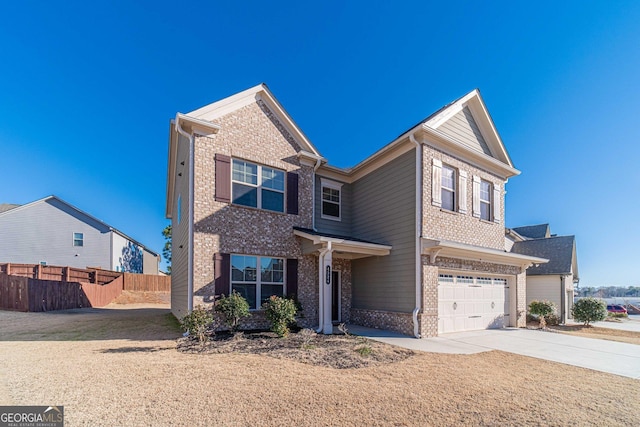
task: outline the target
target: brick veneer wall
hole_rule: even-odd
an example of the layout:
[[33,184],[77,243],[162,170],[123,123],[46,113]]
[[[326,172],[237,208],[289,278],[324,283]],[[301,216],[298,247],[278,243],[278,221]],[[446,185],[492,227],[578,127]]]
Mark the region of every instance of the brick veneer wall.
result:
[[441,257],[437,257],[435,263],[431,263],[429,256],[422,256],[423,290],[423,313],[421,317],[420,331],[423,337],[433,337],[438,335],[438,278],[440,269],[466,271],[472,274],[479,274],[484,273],[510,276],[514,278],[517,291],[516,296],[516,327],[526,327],[526,274],[521,267]]
[[379,310],[372,310],[351,308],[351,323],[362,326],[393,331],[406,335],[413,336],[413,321],[411,313],[392,312]]
[[[293,226],[312,227],[312,196],[313,167],[301,165],[297,157],[300,147],[268,108],[260,100],[221,117],[215,121],[222,129],[212,137],[199,137],[195,138],[194,209],[194,305],[212,303],[214,294],[214,253],[233,253],[298,259],[298,296],[309,315],[309,323],[317,322],[317,296],[313,294],[318,272],[312,257],[302,255],[300,241],[293,234]],[[296,172],[299,177],[299,215],[293,215],[233,205],[215,200],[215,154],[222,154],[291,172]],[[264,324],[259,315],[245,321],[245,326],[259,327]]]
[[[468,163],[427,145],[423,145],[423,237],[444,239],[468,244],[503,250],[505,246],[504,227],[504,188],[505,180],[493,174],[473,166]],[[468,173],[467,182],[467,214],[448,211],[432,205],[432,158],[440,159],[443,163]],[[484,180],[501,185],[501,222],[486,221],[473,217],[472,182],[472,175],[478,175]]]

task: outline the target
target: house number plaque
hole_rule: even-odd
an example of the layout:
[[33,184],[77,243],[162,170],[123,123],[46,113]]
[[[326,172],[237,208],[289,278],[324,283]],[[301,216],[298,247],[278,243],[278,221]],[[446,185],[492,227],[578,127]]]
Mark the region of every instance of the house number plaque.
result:
[[331,266],[326,266],[326,284],[329,285],[331,284]]

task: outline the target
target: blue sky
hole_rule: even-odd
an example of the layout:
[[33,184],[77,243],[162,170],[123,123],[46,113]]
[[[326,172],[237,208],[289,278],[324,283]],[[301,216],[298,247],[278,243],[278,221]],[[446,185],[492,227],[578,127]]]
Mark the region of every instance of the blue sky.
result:
[[2,160],[0,202],[25,203],[54,194],[128,234],[160,253],[163,243],[161,231],[168,222],[164,217],[169,120],[178,112],[188,112],[264,81],[323,155],[335,166],[352,166],[443,105],[478,87],[514,162],[522,174],[507,183],[507,227],[549,222],[555,234],[576,234],[582,286],[640,284],[634,272],[639,255],[640,169],[635,165],[640,154],[640,1],[484,2],[316,2],[74,2],[22,1],[3,4],[3,24],[0,28],[0,153]]

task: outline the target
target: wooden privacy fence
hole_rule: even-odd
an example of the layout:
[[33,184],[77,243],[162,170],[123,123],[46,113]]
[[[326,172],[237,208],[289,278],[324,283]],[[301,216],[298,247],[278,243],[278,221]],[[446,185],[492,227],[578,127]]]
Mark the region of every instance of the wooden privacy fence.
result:
[[171,282],[170,276],[148,275],[128,273],[123,273],[122,277],[123,279],[123,290],[128,291],[138,291],[161,292],[170,292]]
[[107,284],[101,285],[93,283],[65,282],[32,278],[21,276],[11,276],[0,272],[0,309],[22,311],[37,312],[87,307],[101,307],[107,305],[122,293],[123,279],[120,277]]
[[109,283],[121,275],[123,273],[97,269],[82,269],[78,268],[33,264],[24,264],[6,263],[0,265],[0,273],[4,273],[8,275],[28,277],[28,278],[58,281],[63,282],[82,282],[100,284],[100,285]]

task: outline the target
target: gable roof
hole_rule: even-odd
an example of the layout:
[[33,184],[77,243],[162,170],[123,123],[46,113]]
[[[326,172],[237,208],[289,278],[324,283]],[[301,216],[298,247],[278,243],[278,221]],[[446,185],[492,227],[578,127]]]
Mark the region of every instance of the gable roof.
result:
[[20,206],[21,205],[15,204],[10,204],[2,203],[4,204],[0,204],[0,213],[16,208]]
[[[425,142],[425,138],[420,138],[419,134],[427,137],[427,143],[466,161],[481,165],[485,169],[507,178],[521,173],[513,165],[511,160],[490,116],[478,89],[474,90],[442,107],[401,134],[397,138],[351,168],[340,168],[326,164],[320,167],[323,171],[336,174],[335,178],[349,182],[364,175],[408,150],[399,148],[404,144],[408,143],[411,136],[415,136],[418,141]],[[467,126],[461,135],[449,130],[448,123],[456,120]]]
[[264,82],[253,87],[208,105],[187,113],[186,116],[195,118],[206,121],[213,121],[224,115],[257,101],[262,100],[277,117],[281,123],[289,133],[298,143],[302,149],[309,152],[318,157],[322,157],[320,153],[297,125],[286,111],[273,95]]
[[5,216],[9,214],[14,214],[22,210],[27,209],[35,205],[54,200],[64,205],[70,209],[75,211],[86,218],[101,225],[109,230],[121,236],[135,244],[143,248],[148,252],[156,256],[159,256],[159,254],[122,232],[114,228],[107,224],[84,211],[83,211],[67,202],[54,195],[50,195],[41,199],[22,205],[13,205],[14,209],[9,209],[5,211],[0,211],[0,221],[4,215]]
[[526,240],[519,242],[515,242],[511,251],[516,253],[535,256],[549,259],[548,263],[530,267],[527,271],[527,275],[573,274],[576,279],[578,278],[576,247],[575,240],[575,236],[557,236],[553,237]]
[[533,239],[547,238],[550,237],[550,229],[549,224],[538,224],[540,225],[525,226],[512,228],[513,231],[526,238]]

